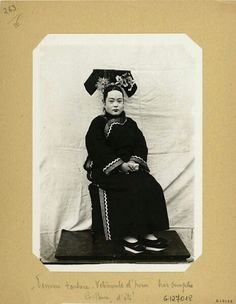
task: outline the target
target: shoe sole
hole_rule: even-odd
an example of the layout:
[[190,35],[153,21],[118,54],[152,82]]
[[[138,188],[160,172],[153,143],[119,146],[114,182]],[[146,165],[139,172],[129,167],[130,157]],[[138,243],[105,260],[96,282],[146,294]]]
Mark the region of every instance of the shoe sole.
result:
[[137,251],[133,249],[131,249],[128,247],[124,246],[124,249],[127,251],[131,252],[135,254],[138,254],[144,252],[144,250],[142,251]]
[[166,249],[166,247],[162,248],[148,247],[146,247],[146,250],[155,251],[161,251],[165,249]]

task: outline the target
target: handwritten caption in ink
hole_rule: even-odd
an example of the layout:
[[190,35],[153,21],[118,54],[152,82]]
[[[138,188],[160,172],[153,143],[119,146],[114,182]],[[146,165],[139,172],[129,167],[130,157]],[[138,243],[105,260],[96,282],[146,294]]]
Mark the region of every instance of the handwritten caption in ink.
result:
[[169,282],[159,279],[158,282],[158,288],[168,290],[168,293],[165,294],[162,299],[163,303],[189,303],[193,301],[193,295],[191,294],[185,294],[188,290],[193,288],[193,284],[189,281],[185,282],[179,282],[173,281]]
[[157,291],[156,297],[160,298],[160,303],[189,303],[193,301],[193,296],[190,291],[193,287],[193,285],[190,281],[184,282],[177,282],[175,281],[165,282],[160,279],[150,284],[139,280],[130,279],[125,281],[120,280],[114,283],[103,280],[96,280],[89,284],[83,283],[77,280],[73,281],[66,280],[61,283],[50,283],[42,280],[38,274],[35,278],[35,284],[30,290],[47,290],[54,289],[63,290],[69,292],[78,292],[78,297],[87,303],[97,302],[106,303],[133,303],[140,293],[149,295],[152,288]]
[[[78,280],[74,282],[67,280],[62,283],[52,283],[46,282],[41,279],[39,275],[35,275],[35,285],[30,290],[50,290],[54,289],[61,290],[66,290],[69,292],[78,291],[80,296],[88,303],[96,301],[106,303],[130,303],[134,301],[135,293],[139,290],[143,290],[149,288],[149,284],[136,280],[118,281],[114,283],[109,282],[102,280],[96,280],[90,285],[83,283],[79,282]],[[111,296],[111,290],[114,291]]]
[[7,23],[12,25],[15,27],[13,28],[18,28],[22,23],[22,15],[24,15],[20,12],[18,12],[17,6],[14,4],[10,5],[9,5],[2,7],[2,12],[5,17],[6,17],[7,21]]

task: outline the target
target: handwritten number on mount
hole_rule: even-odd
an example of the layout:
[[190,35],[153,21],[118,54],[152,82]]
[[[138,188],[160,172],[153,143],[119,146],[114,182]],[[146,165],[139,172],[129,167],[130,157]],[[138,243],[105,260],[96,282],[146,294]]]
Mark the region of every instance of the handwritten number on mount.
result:
[[12,24],[15,26],[16,29],[20,24],[19,22],[19,18],[20,18],[22,14],[19,14],[15,16],[7,23],[11,23],[14,19],[16,21]]
[[3,9],[3,13],[5,14],[9,14],[16,11],[16,6],[14,5],[9,5],[11,6],[5,7]]
[[165,302],[172,303],[184,303],[188,302],[186,303],[192,302],[193,298],[193,296],[191,295],[175,294],[177,295],[166,295],[163,297],[163,301]]
[[[17,15],[17,8],[15,5],[10,5],[6,7],[3,7],[3,13],[6,17],[10,16],[12,17],[10,21],[8,21],[8,25],[9,24],[11,23],[15,28],[17,28],[22,24],[19,21],[19,20],[22,15],[22,13],[18,13]],[[16,14],[14,14],[15,12]]]

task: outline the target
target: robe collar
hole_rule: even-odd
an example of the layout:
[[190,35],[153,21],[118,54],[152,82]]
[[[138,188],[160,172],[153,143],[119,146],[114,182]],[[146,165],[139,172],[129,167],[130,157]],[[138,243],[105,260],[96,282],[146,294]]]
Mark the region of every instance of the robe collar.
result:
[[122,125],[124,125],[125,124],[127,120],[125,112],[124,111],[119,115],[115,116],[110,114],[106,112],[105,113],[104,117],[107,121],[107,122],[104,128],[104,132],[107,139],[108,138],[112,130],[113,125],[117,124]]

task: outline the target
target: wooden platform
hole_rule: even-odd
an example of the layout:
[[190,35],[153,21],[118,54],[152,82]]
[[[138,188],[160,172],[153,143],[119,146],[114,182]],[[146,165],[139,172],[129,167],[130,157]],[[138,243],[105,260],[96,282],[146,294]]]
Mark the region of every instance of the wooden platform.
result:
[[94,236],[90,230],[82,231],[74,231],[62,230],[60,240],[55,255],[55,261],[45,261],[44,264],[83,264],[106,263],[174,263],[187,262],[187,259],[191,256],[189,252],[178,235],[176,231],[165,231],[157,234],[161,237],[168,239],[168,247],[164,250],[157,252],[146,251],[140,254],[133,254],[125,251],[119,242],[110,241],[106,241],[103,236],[99,235]]

